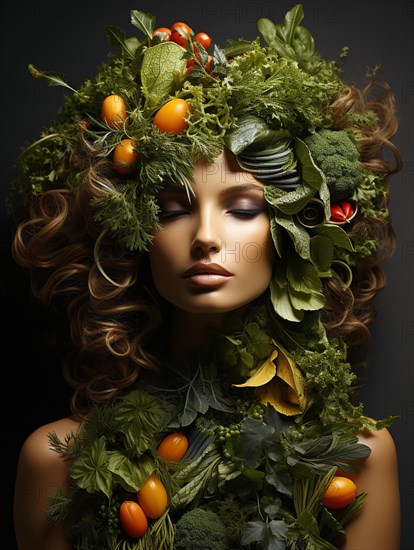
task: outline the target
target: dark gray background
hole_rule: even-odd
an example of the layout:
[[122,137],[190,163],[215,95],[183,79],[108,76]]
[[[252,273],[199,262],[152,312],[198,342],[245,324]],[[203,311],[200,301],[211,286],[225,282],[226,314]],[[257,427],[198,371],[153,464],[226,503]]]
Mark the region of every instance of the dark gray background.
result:
[[[14,545],[11,510],[13,486],[18,450],[25,437],[38,425],[68,413],[67,389],[61,380],[60,354],[48,351],[47,342],[50,323],[48,316],[30,299],[26,281],[9,259],[11,225],[4,208],[4,197],[12,175],[12,166],[22,143],[37,137],[40,129],[51,121],[65,94],[62,88],[49,88],[29,75],[27,65],[32,63],[42,69],[63,72],[75,89],[83,80],[92,75],[99,64],[106,59],[108,44],[104,29],[106,25],[120,26],[129,36],[136,32],[130,23],[130,9],[139,9],[157,15],[157,26],[169,26],[176,21],[186,21],[195,30],[208,32],[217,44],[224,46],[228,37],[257,37],[256,21],[260,16],[279,21],[295,1],[113,1],[47,0],[33,2],[9,2],[2,11],[1,32],[1,59],[2,85],[0,89],[2,110],[1,185],[1,287],[3,327],[2,333],[2,401],[9,395],[13,402],[3,410],[2,454],[6,459],[1,494],[5,498],[1,515],[2,528],[0,538],[11,549]],[[383,73],[396,93],[399,105],[400,129],[394,141],[402,151],[405,164],[403,171],[393,178],[391,210],[399,244],[396,254],[385,266],[389,284],[377,297],[378,317],[373,328],[368,367],[364,372],[364,385],[360,393],[367,415],[378,418],[397,414],[401,417],[390,429],[398,448],[402,510],[402,550],[411,550],[414,546],[412,523],[413,513],[413,427],[414,411],[413,380],[413,341],[414,337],[413,284],[414,235],[413,228],[413,176],[414,172],[413,143],[413,35],[414,3],[410,1],[320,1],[303,1],[305,12],[304,22],[316,39],[316,47],[324,57],[336,59],[344,45],[349,46],[350,52],[344,64],[344,80],[362,84],[366,69],[380,63]]]

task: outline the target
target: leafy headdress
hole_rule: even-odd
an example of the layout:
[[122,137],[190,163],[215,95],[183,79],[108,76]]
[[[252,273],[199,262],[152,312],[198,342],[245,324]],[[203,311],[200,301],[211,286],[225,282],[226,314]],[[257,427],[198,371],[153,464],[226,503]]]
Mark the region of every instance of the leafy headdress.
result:
[[385,191],[378,177],[361,168],[355,136],[351,131],[333,131],[329,105],[345,88],[338,63],[320,59],[309,31],[301,25],[304,10],[297,4],[286,15],[283,23],[276,24],[265,18],[258,20],[258,28],[266,44],[262,46],[260,40],[229,40],[224,49],[195,39],[193,31],[180,22],[174,30],[175,42],[166,28],[155,30],[155,17],[136,10],[131,11],[131,21],[139,36],[127,37],[119,28],[107,28],[108,39],[120,50],[102,65],[96,76],[74,91],[60,75],[40,71],[31,64],[29,68],[34,76],[43,78],[51,85],[63,85],[74,92],[67,97],[56,121],[21,153],[19,175],[14,186],[26,201],[62,180],[76,192],[88,170],[78,152],[82,143],[93,150],[95,162],[107,158],[113,164],[113,184],[93,205],[95,221],[131,250],[146,251],[153,229],[159,226],[157,194],[166,181],[184,186],[190,198],[194,192],[192,169],[197,161],[212,162],[226,146],[234,153],[241,168],[265,184],[264,193],[269,206],[272,236],[279,259],[271,285],[271,298],[278,317],[292,323],[306,320],[323,307],[322,278],[339,276],[347,286],[352,280],[352,267],[372,251],[372,242],[359,242],[356,249],[347,234],[346,225],[356,216],[363,216],[366,209],[373,210],[376,197]]

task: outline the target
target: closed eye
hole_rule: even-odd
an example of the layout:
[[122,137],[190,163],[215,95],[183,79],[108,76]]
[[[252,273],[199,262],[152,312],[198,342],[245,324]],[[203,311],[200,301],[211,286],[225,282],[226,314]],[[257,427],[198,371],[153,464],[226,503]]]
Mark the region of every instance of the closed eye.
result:
[[160,220],[164,220],[171,219],[190,214],[188,210],[178,210],[162,211],[162,209],[159,215]]
[[253,209],[233,209],[226,211],[230,214],[236,217],[241,218],[252,218],[257,216],[262,213],[263,213],[264,209],[260,208],[257,208]]

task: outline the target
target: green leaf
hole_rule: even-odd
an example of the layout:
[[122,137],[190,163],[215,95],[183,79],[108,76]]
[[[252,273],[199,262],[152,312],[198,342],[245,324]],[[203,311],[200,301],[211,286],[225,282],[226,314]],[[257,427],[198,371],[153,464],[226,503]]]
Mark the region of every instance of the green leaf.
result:
[[273,427],[267,425],[260,421],[247,416],[241,423],[240,428],[240,432],[238,456],[243,459],[248,466],[252,468],[259,466],[265,455],[264,446],[274,441],[275,437],[275,431]]
[[257,27],[259,31],[262,35],[268,45],[272,44],[277,38],[276,31],[276,27],[273,21],[267,18],[260,18],[257,22]]
[[299,310],[312,311],[316,311],[321,309],[325,304],[325,296],[320,292],[315,291],[311,290],[310,292],[303,292],[297,291],[291,287],[289,289],[289,298],[293,307]]
[[350,251],[354,251],[354,248],[350,239],[346,232],[339,226],[331,224],[322,224],[311,229],[314,234],[319,235],[330,238],[334,245],[345,249]]
[[304,13],[303,8],[301,4],[297,4],[290,10],[286,14],[284,20],[284,33],[285,40],[287,44],[292,45],[295,34],[297,29],[304,17]]
[[147,49],[143,57],[141,72],[142,89],[145,96],[159,102],[163,100],[171,91],[177,78],[177,75],[181,75],[187,62],[183,59],[184,49],[174,42],[164,42],[151,47]]
[[316,269],[320,272],[325,272],[330,268],[333,257],[334,251],[334,246],[332,240],[324,236],[320,235],[315,235],[310,240],[310,254],[311,260]]
[[76,481],[78,485],[89,493],[102,492],[109,498],[111,497],[113,483],[112,476],[107,467],[108,461],[108,456],[106,451],[105,438],[106,437],[102,436],[93,442],[88,454],[77,459],[72,463],[70,471],[70,477]]
[[254,49],[252,42],[244,39],[237,40],[228,40],[227,45],[224,49],[224,55],[228,58],[234,57],[234,56],[243,54]]
[[225,139],[227,147],[236,155],[240,154],[244,149],[258,139],[266,137],[270,131],[264,120],[253,115],[244,115],[246,116],[240,117],[237,123],[237,128],[227,133]]
[[319,190],[322,183],[327,181],[325,175],[315,163],[310,152],[309,148],[306,143],[299,138],[296,137],[294,141],[296,155],[301,165],[301,173],[303,180],[316,190]]
[[294,322],[299,322],[303,320],[304,312],[300,310],[295,309],[292,304],[289,296],[288,287],[284,270],[276,270],[276,271],[272,278],[270,286],[270,297],[274,309],[277,314],[284,319]]
[[120,50],[128,54],[129,57],[134,58],[135,49],[132,49],[130,46],[129,47],[125,38],[125,34],[122,30],[117,27],[113,26],[107,26],[106,31],[109,41],[112,44]]
[[124,433],[127,445],[132,450],[138,455],[145,451],[154,436],[159,430],[166,420],[167,412],[165,403],[157,397],[138,389],[131,392],[123,399],[116,412],[117,417],[123,427],[122,433]]
[[296,251],[300,257],[306,260],[310,258],[310,237],[308,232],[301,224],[296,222],[293,218],[286,215],[280,213],[276,215],[276,222],[285,229],[291,238],[293,242]]
[[155,466],[152,460],[149,456],[144,456],[137,462],[131,460],[121,452],[117,451],[108,451],[108,470],[111,471],[116,479],[126,491],[138,491],[144,484],[148,478],[155,470]]
[[36,78],[42,79],[50,86],[62,86],[67,88],[76,93],[76,90],[69,85],[67,83],[63,75],[60,73],[49,72],[41,71],[32,64],[29,64],[28,67],[30,74]]
[[[288,532],[288,527],[284,520],[277,520],[273,519],[273,520],[269,522],[268,526],[271,534],[274,538],[281,541],[285,540],[286,537]],[[275,545],[275,550],[279,550]],[[284,546],[280,548],[285,548],[285,546]]]
[[242,538],[240,542],[242,546],[246,546],[253,543],[262,541],[266,538],[267,534],[267,525],[262,521],[258,520],[256,521],[249,521],[246,525]]
[[155,27],[156,18],[152,14],[136,10],[131,10],[131,23],[142,32],[149,38],[152,39],[152,33]]
[[274,246],[280,259],[282,256],[282,247],[283,237],[282,232],[280,226],[277,221],[276,214],[275,210],[272,208],[270,223],[270,229]]
[[298,213],[309,201],[315,194],[315,190],[305,182],[303,182],[293,191],[288,192],[271,185],[266,185],[264,189],[264,196],[267,202],[287,215],[292,215]]
[[267,496],[263,497],[262,496],[260,503],[263,509],[267,515],[270,519],[275,519],[277,516],[280,510],[282,503],[281,499],[279,498],[276,499],[271,497],[265,497]]
[[292,480],[290,476],[287,472],[274,472],[267,474],[265,478],[267,483],[275,487],[278,492],[285,495],[290,496],[292,495]]

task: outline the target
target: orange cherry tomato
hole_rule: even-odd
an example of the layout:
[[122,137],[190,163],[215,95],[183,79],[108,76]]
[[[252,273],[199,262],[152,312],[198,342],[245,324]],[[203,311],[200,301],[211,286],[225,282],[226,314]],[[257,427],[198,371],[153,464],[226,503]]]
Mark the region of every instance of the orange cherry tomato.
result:
[[152,32],[152,37],[158,36],[162,42],[170,41],[171,39],[171,29],[164,27],[159,27]]
[[128,174],[133,173],[136,169],[136,162],[138,155],[136,149],[136,145],[134,141],[128,138],[125,138],[115,147],[113,155],[114,168],[119,172],[123,174]]
[[188,126],[188,123],[186,119],[190,111],[190,105],[184,100],[179,98],[175,98],[166,103],[156,114],[153,120],[154,125],[158,127],[163,132],[170,132],[174,134],[179,134],[185,130]]
[[143,486],[137,493],[138,502],[147,517],[155,519],[161,516],[165,511],[167,507],[168,498],[166,490],[163,484],[155,474],[151,474]]
[[159,456],[166,460],[171,461],[180,461],[184,456],[188,448],[188,439],[184,434],[176,432],[170,434],[163,439],[159,445],[157,451]]
[[200,32],[195,35],[195,41],[202,45],[206,50],[210,47],[212,41],[210,36],[206,33],[204,32]]
[[123,501],[119,510],[119,519],[122,527],[126,534],[131,537],[136,538],[143,536],[148,528],[148,520],[140,505],[134,501]]
[[186,23],[182,22],[177,22],[172,25],[171,30],[171,40],[176,43],[183,47],[185,47],[186,42],[190,37],[192,33],[192,29]]
[[124,100],[119,96],[115,94],[106,97],[102,104],[101,111],[101,115],[103,120],[112,128],[117,129],[122,127],[127,117],[126,106]]
[[356,485],[351,479],[341,476],[334,476],[323,497],[322,502],[327,508],[336,509],[345,507],[355,499],[356,493]]

